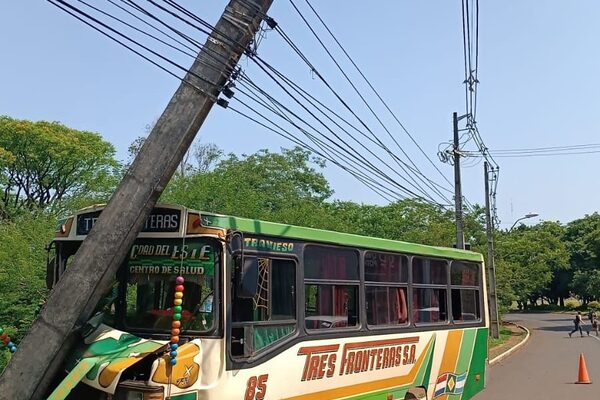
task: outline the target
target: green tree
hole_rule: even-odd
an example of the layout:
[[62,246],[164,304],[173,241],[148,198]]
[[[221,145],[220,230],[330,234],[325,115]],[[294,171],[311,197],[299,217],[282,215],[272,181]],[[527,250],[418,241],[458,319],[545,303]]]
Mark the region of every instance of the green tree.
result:
[[561,283],[568,286],[574,295],[580,298],[586,303],[589,301],[600,299],[600,290],[591,290],[588,282],[593,280],[597,271],[600,266],[600,214],[594,213],[568,223],[565,230],[565,238],[570,254],[570,267],[568,273],[562,276]]
[[53,207],[65,200],[82,199],[106,199],[115,186],[119,164],[114,157],[116,152],[113,146],[96,133],[71,129],[57,122],[18,120],[2,115],[0,122],[0,212],[4,218],[20,211]]
[[331,196],[332,191],[323,175],[315,169],[323,166],[319,160],[310,158],[310,154],[302,149],[296,148],[278,153],[262,150],[252,155],[239,157],[231,154],[225,159],[220,161],[213,170],[206,172],[197,171],[189,176],[175,176],[163,194],[162,201],[177,203],[204,210],[253,218],[258,218],[286,223],[292,223],[310,226],[316,223],[315,214],[321,214],[322,203]]
[[[52,238],[56,221],[54,216],[44,212],[33,211],[18,215],[11,221],[5,220],[0,223],[0,326],[9,331],[12,338],[17,344],[28,330],[35,317],[36,311],[47,295],[47,290],[45,285],[46,261],[46,252],[45,247]],[[7,353],[2,349],[4,360],[0,357],[0,373],[7,359]]]
[[385,206],[361,205],[350,202],[336,202],[331,207],[333,214],[349,229],[354,233],[370,236],[434,245],[451,246],[453,242],[454,225],[452,219],[452,213],[429,204],[410,199],[404,199]]
[[565,229],[557,222],[544,222],[530,228],[523,226],[509,232],[501,232],[497,235],[496,248],[497,260],[502,260],[498,265],[499,273],[507,277],[507,283],[520,307],[527,307],[528,303],[533,303],[546,293],[552,280],[554,274],[568,268],[569,256],[566,244],[563,238]]

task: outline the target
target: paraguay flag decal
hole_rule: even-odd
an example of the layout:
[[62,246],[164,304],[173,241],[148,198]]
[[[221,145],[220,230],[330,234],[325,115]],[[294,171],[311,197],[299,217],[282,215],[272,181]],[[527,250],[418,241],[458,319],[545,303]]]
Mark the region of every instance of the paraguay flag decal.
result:
[[438,397],[447,394],[462,394],[467,375],[467,372],[459,375],[451,373],[445,373],[439,376],[437,380],[435,388],[434,397]]

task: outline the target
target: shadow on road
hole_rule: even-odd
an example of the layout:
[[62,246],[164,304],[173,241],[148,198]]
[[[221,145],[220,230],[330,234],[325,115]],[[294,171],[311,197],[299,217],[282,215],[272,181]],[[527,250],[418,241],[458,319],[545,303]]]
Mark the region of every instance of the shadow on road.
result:
[[[573,327],[574,326],[553,326],[551,327],[544,327],[530,328],[530,330],[537,331],[541,331],[560,332],[568,332],[572,331]],[[585,334],[585,330],[583,327],[584,332]]]
[[541,321],[552,322],[564,322],[562,323],[570,322],[574,319],[572,318],[568,319],[564,318],[560,319],[540,319]]

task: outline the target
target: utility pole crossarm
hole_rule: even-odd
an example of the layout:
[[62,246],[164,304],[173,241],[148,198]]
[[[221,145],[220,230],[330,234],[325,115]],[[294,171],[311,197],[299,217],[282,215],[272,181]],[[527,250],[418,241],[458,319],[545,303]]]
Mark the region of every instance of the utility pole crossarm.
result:
[[44,398],[53,379],[76,338],[77,331],[88,319],[103,295],[110,288],[117,271],[151,211],[207,116],[233,68],[253,38],[273,0],[231,0],[197,58],[156,124],[133,163],[90,233],[76,254],[74,260],[51,293],[47,302],[0,379],[0,397],[14,400]]

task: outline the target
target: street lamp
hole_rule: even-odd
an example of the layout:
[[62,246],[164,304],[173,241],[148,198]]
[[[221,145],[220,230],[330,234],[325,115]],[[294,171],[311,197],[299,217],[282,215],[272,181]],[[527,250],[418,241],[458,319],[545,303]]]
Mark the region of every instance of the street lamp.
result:
[[510,231],[514,228],[517,223],[522,220],[539,216],[539,213],[531,212],[516,220],[509,230]]

